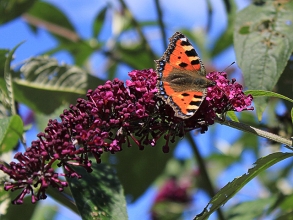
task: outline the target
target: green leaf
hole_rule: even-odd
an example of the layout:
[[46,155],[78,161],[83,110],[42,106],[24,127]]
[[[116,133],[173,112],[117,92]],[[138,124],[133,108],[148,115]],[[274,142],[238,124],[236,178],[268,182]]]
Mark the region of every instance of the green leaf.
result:
[[6,93],[0,88],[0,118],[4,118],[10,115],[11,115],[10,110],[10,105],[9,100]]
[[226,218],[230,220],[244,220],[259,219],[260,217],[264,217],[263,215],[269,207],[270,206],[277,200],[276,196],[270,196],[269,198],[265,198],[259,199],[252,201],[240,203],[233,207],[230,207],[226,215]]
[[229,111],[225,114],[233,121],[239,122],[238,118],[237,117],[235,112],[233,111]]
[[101,48],[102,44],[95,39],[90,39],[89,41],[81,40],[77,42],[67,41],[63,41],[56,47],[42,53],[45,55],[51,56],[61,51],[65,51],[69,53],[74,59],[74,64],[78,66],[82,66],[86,65],[86,62],[90,56]]
[[16,100],[29,106],[32,110],[46,114],[53,113],[60,105],[64,104],[75,103],[76,99],[86,94],[89,85],[95,87],[104,82],[96,78],[91,76],[81,69],[75,66],[69,66],[65,64],[59,65],[56,59],[45,57],[37,57],[30,59],[20,68],[23,78],[14,78],[14,88]]
[[54,205],[48,204],[40,203],[35,210],[32,217],[31,216],[30,220],[44,220],[53,219],[57,219],[56,216],[59,207],[55,203]]
[[0,3],[0,24],[3,24],[16,18],[27,11],[30,7],[32,7],[36,0],[1,0]]
[[7,58],[5,62],[4,71],[4,78],[6,87],[8,94],[7,92],[9,99],[9,105],[11,112],[11,114],[15,115],[16,113],[15,102],[14,97],[12,77],[11,69],[10,65],[11,66],[12,57],[17,48],[24,42],[21,42],[12,49],[8,54]]
[[[6,192],[8,196],[8,202],[9,200],[7,211],[6,213],[1,213],[1,220],[21,220],[28,219],[32,220],[33,215],[35,210],[39,208],[40,204],[32,204],[31,201],[31,197],[29,196],[24,198],[24,203],[21,205],[15,205],[11,204],[11,200],[16,198],[19,194],[20,192],[17,190],[13,192]],[[44,218],[40,218],[40,220],[45,220]],[[3,187],[4,186],[0,187],[3,188]]]
[[[150,26],[158,26],[159,24],[157,20],[153,21],[154,20],[147,20],[145,21],[137,21],[138,23],[138,27],[139,25],[141,29],[142,28]],[[133,30],[134,28],[133,24],[128,20],[124,18],[124,24],[125,24],[123,28],[123,30],[121,30],[121,33],[129,30]],[[116,19],[119,20],[119,18]],[[121,15],[120,16],[121,18]]]
[[154,66],[154,62],[152,58],[149,53],[146,52],[145,45],[141,44],[142,43],[138,44],[133,43],[132,45],[128,45],[120,44],[118,46],[115,50],[115,53],[110,53],[114,58],[114,59],[118,58],[119,61],[124,63],[130,66],[131,68],[136,69],[145,69]]
[[166,220],[180,220],[184,218],[182,218],[182,214],[184,211],[189,206],[185,203],[175,202],[170,201],[166,200],[168,201],[162,201],[154,203],[154,204],[151,211],[153,214],[154,212],[156,217],[153,219]]
[[127,219],[126,202],[123,193],[123,189],[119,182],[119,181],[114,170],[109,166],[102,164],[93,164],[92,167],[95,170],[91,173],[87,173],[84,168],[80,167],[73,167],[77,172],[82,175],[82,179],[71,178],[67,178],[67,180],[70,184],[71,191],[75,199],[76,204],[83,220],[89,219],[93,219],[108,220],[108,219],[119,220]]
[[106,13],[108,9],[108,6],[105,6],[97,15],[94,21],[93,28],[93,37],[96,38],[98,37],[98,33],[99,34],[102,27],[105,21]]
[[[235,152],[239,149],[232,149],[228,151],[230,152],[214,153],[210,154],[205,160],[209,162],[209,164],[215,162],[217,167],[216,169],[223,169],[223,170],[227,167],[231,165],[231,164],[236,162],[240,160],[240,153],[243,151]],[[235,146],[230,146],[233,147]]]
[[72,24],[64,13],[53,5],[43,1],[37,1],[33,6],[26,14],[24,17],[28,22],[29,24],[34,26],[36,27],[45,26],[48,31],[59,40],[64,42],[73,41],[75,42],[78,41],[79,37],[76,33],[74,26]]
[[[250,89],[259,90],[272,90],[276,84],[286,65],[293,50],[293,40],[292,36],[293,28],[292,22],[293,22],[293,1],[284,1],[276,3],[275,1],[266,1],[261,5],[250,5],[238,13],[236,17],[234,36],[234,42],[238,64],[243,72],[246,86]],[[255,100],[255,103],[259,101],[260,111],[257,107],[258,115],[261,115],[265,107],[265,99]]]
[[290,195],[282,195],[282,197],[278,200],[280,201],[276,201],[279,203],[276,203],[274,208],[278,208],[282,209],[283,212],[287,211],[291,211],[292,209],[293,196],[292,194]]
[[92,39],[91,41],[87,41],[81,40],[77,42],[63,42],[59,45],[58,50],[63,50],[68,52],[73,56],[75,65],[82,66],[84,66],[89,57],[95,52],[99,50],[101,46],[101,44],[99,44],[95,41],[97,40]]
[[[74,199],[71,192],[70,187],[65,187],[61,194],[58,190],[59,189],[53,188],[51,187],[46,190],[46,194],[52,198],[50,199],[52,199],[59,204],[69,209],[73,212],[79,215],[79,212],[77,207],[75,203],[73,203]],[[54,169],[58,169],[58,165],[57,164],[55,165],[54,163]],[[55,167],[56,165],[57,167]]]
[[237,141],[235,144],[238,145],[245,146],[245,149],[252,149],[257,156],[259,149],[258,135],[253,135],[249,133],[245,132],[243,132],[241,136]]
[[[292,81],[292,75],[293,57],[291,57],[287,64],[287,65],[280,78],[276,86],[277,92],[289,98],[293,99],[292,84],[290,83],[288,83]],[[292,103],[285,101],[284,103],[286,106],[289,112],[292,107]]]
[[4,78],[4,73],[5,65],[7,57],[7,55],[9,52],[9,50],[7,49],[4,49],[0,50],[0,89],[6,93],[4,94],[7,94],[7,90],[6,85]]
[[258,159],[255,163],[254,162],[255,166],[247,171],[249,172],[245,174],[240,177],[236,178],[231,182],[230,182],[221,189],[211,200],[205,208],[202,213],[197,215],[194,219],[197,220],[201,220],[206,219],[215,211],[222,206],[231,198],[241,189],[252,179],[256,176],[262,171],[267,169],[277,163],[285,159],[293,156],[293,153],[287,153],[277,152],[264,157]]
[[291,110],[291,119],[293,125],[293,107]]
[[118,64],[118,63],[112,60],[109,60],[106,66],[105,72],[107,72],[107,77],[108,79],[112,79],[115,78],[116,74],[117,74]]
[[68,29],[72,31],[76,31],[74,27],[67,17],[63,12],[53,5],[46,2],[38,1],[28,12],[29,15],[34,17],[39,18],[43,20],[62,27]]
[[1,146],[0,150],[0,154],[7,152],[13,149],[18,142],[19,138],[21,138],[23,133],[23,123],[21,119],[18,115],[13,115],[13,116],[5,118],[0,119],[0,146]]
[[[6,85],[4,77],[4,73],[5,65],[7,59],[7,55],[9,51],[10,50],[2,49],[0,51],[0,118],[7,115],[7,111],[10,107],[9,100],[7,97],[8,96],[7,91]],[[6,107],[2,106],[5,104],[6,104]]]
[[275,218],[277,219],[274,220],[293,220],[293,211],[288,211],[290,212],[281,215]]
[[7,53],[8,55],[9,50],[7,49],[0,49],[0,77],[3,78],[4,78],[4,70],[6,58]]
[[[178,143],[178,139],[173,143],[169,143],[170,149],[170,153],[163,153],[162,148],[166,143],[166,140],[162,137],[157,141],[156,146],[152,147],[146,143],[142,151],[130,137],[131,146],[129,147],[125,144],[121,153],[113,155],[110,159],[115,158],[115,169],[117,170],[117,174],[124,188],[125,194],[131,196],[131,202],[135,201],[138,197],[142,195],[147,189],[164,171],[165,167],[167,163],[173,156],[173,152],[177,143]],[[136,137],[137,141],[141,139],[141,137]],[[102,158],[102,161],[105,161],[105,158]]]
[[[280,98],[286,100],[290,102],[293,102],[293,100],[287,97],[280,94],[269,91],[257,90],[248,90],[244,92],[246,95],[251,94],[254,98],[257,97],[273,97]],[[259,122],[260,121],[262,117],[262,114],[265,109],[267,105],[265,101],[266,100],[260,99],[261,100],[255,99],[255,103],[257,110],[257,114]]]
[[250,94],[254,97],[274,97],[283,99],[293,103],[293,100],[287,97],[277,93],[269,91],[257,90],[248,90],[244,92],[246,95]]
[[47,127],[49,119],[55,119],[59,118],[59,116],[63,111],[63,110],[68,108],[68,104],[64,104],[66,105],[60,105],[52,114],[48,114],[36,113],[34,111],[34,116],[36,127],[37,125],[38,130],[42,131]]
[[[158,141],[155,147],[145,146],[143,150],[140,150],[138,146],[133,142],[131,147],[126,147],[125,145],[123,152],[114,155],[117,160],[117,164],[114,168],[117,170],[117,174],[124,188],[126,196],[131,194],[132,202],[142,195],[149,186],[155,181],[158,176],[162,174],[169,159],[173,157],[173,152],[177,142],[171,145],[170,146],[170,153],[162,153],[162,147],[166,141],[162,138],[158,140]],[[135,181],[132,180],[135,179]]]

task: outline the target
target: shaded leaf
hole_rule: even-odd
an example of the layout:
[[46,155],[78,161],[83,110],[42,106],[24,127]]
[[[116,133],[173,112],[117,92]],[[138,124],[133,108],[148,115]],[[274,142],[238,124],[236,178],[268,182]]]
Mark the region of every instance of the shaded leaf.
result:
[[29,15],[40,18],[51,23],[61,26],[70,30],[75,31],[75,29],[74,27],[63,12],[53,5],[47,2],[38,1],[28,12]]
[[285,220],[283,219],[288,220],[293,220],[293,211],[289,211],[288,213],[284,214],[281,215],[275,218],[275,220]]
[[84,220],[88,219],[92,219],[109,220],[107,219],[120,220],[127,219],[126,202],[123,194],[123,190],[115,173],[115,171],[108,166],[103,164],[93,164],[92,167],[95,170],[91,173],[87,173],[82,167],[74,167],[74,171],[75,170],[82,175],[82,179],[71,178],[67,178],[67,180],[70,184],[71,191],[75,199],[76,204],[81,215]]
[[0,147],[1,145],[0,152],[1,154],[5,152],[7,152],[13,149],[18,142],[19,138],[23,137],[22,136],[23,130],[23,123],[21,119],[18,115],[13,115],[13,116],[0,119]]
[[[24,199],[24,203],[21,205],[13,205],[10,203],[8,207],[7,211],[5,214],[1,214],[1,220],[17,220],[32,219],[33,215],[35,210],[39,208],[40,204],[32,204],[31,201],[31,197],[25,197]],[[5,192],[7,193],[9,197],[9,201],[16,198],[19,193],[18,191],[13,191],[15,192]]]
[[90,42],[82,40],[81,40],[77,42],[64,42],[59,45],[57,49],[58,51],[63,50],[68,52],[73,56],[75,65],[81,66],[85,65],[85,63],[92,54],[100,49],[101,45],[96,42]]
[[244,220],[259,219],[260,217],[264,217],[263,215],[267,210],[276,200],[276,196],[272,196],[268,198],[258,199],[253,201],[245,202],[238,204],[233,207],[230,207],[227,213],[226,218],[230,220]]
[[63,110],[68,108],[68,105],[66,104],[64,105],[62,105],[57,108],[56,109],[52,114],[32,113],[34,114],[34,118],[36,125],[38,129],[38,130],[42,131],[47,127],[49,119],[58,119],[60,114],[64,111]]
[[115,78],[116,73],[117,75],[118,63],[112,60],[109,60],[107,65],[105,66],[107,66],[105,72],[107,72],[107,77],[108,79],[112,79]]
[[[211,162],[215,162],[217,167],[217,169],[224,169],[240,159],[240,154],[237,155],[229,152],[223,152],[226,154],[213,153],[206,158],[207,161]],[[231,147],[233,147],[232,145]],[[239,153],[241,153],[240,151]]]
[[[7,94],[7,90],[6,85],[4,78],[4,72],[5,64],[7,57],[8,52],[9,54],[9,50],[3,49],[1,50],[0,51],[0,87],[5,93],[6,94]],[[12,72],[13,72],[13,70],[9,70]],[[11,74],[13,75],[16,73]]]
[[[64,206],[69,209],[73,212],[79,215],[78,209],[75,203],[71,192],[70,187],[65,187],[61,194],[58,190],[59,189],[53,188],[51,187],[46,190],[47,195],[51,197],[54,201],[63,206]],[[57,167],[54,167],[54,169],[57,169]]]
[[281,199],[278,202],[275,206],[275,208],[280,208],[284,211],[288,211],[292,209],[293,195],[292,193],[291,195],[287,195],[287,196],[282,195]]
[[293,100],[287,97],[277,93],[269,91],[257,90],[248,90],[244,92],[246,94],[250,94],[254,97],[263,97],[261,96],[270,97],[274,97],[286,100],[293,103]]
[[240,145],[245,146],[246,149],[252,149],[255,153],[257,155],[259,149],[258,148],[259,143],[258,141],[258,137],[259,136],[255,135],[245,132],[243,132],[240,138],[237,140],[236,144],[242,144]]
[[[157,20],[153,21],[152,20],[148,21],[147,20],[145,21],[137,21],[139,26],[141,27],[141,28],[150,26],[154,26],[158,25],[158,21]],[[132,23],[130,23],[130,21],[126,19],[122,22],[125,24],[121,26],[123,26],[123,30],[120,31],[122,32],[130,30],[134,30],[132,29],[134,28]],[[120,17],[122,16],[120,15],[119,15]],[[122,17],[125,18],[125,16]],[[118,18],[117,21],[119,18],[118,16]]]
[[98,37],[98,35],[100,32],[105,20],[106,14],[108,7],[109,6],[105,6],[97,15],[94,21],[93,28],[93,37],[96,38]]
[[132,202],[142,195],[143,192],[155,181],[158,176],[162,174],[169,159],[173,157],[173,153],[175,145],[170,146],[170,152],[166,154],[162,152],[162,147],[165,143],[164,144],[165,140],[161,138],[157,143],[155,147],[147,146],[142,150],[139,150],[139,148],[134,142],[130,148],[125,146],[123,152],[115,155],[115,160],[117,164],[115,168],[117,171],[118,176],[125,190],[125,194],[131,196]]
[[0,88],[0,118],[4,118],[8,116],[8,115],[12,115],[10,113],[10,105],[9,100],[6,93]]
[[11,65],[12,57],[15,51],[23,42],[22,42],[17,45],[9,52],[6,60],[5,61],[4,74],[5,86],[6,86],[9,105],[11,112],[12,115],[15,115],[16,113],[15,102],[13,88],[12,76],[11,69]]
[[152,67],[154,67],[154,62],[152,58],[149,53],[147,53],[144,45],[140,43],[141,44],[137,44],[127,45],[119,44],[117,48],[115,49],[115,53],[110,53],[114,58],[119,60],[119,61],[124,63],[130,66],[131,68],[136,69],[146,69]]
[[182,213],[185,210],[188,205],[183,203],[178,202],[166,201],[162,201],[155,203],[155,204],[152,208],[152,213],[155,213],[155,219],[164,220],[174,220],[181,219]]
[[158,25],[158,21],[156,20],[152,21],[154,20],[147,21],[147,20],[143,21],[139,21],[139,25],[142,27],[154,26]]
[[81,69],[75,66],[69,66],[65,64],[59,65],[55,59],[46,57],[36,57],[26,61],[20,70],[25,79],[15,78],[14,81],[14,87],[16,100],[29,106],[32,110],[46,114],[50,114],[51,113],[62,104],[75,103],[77,98],[85,95],[89,85],[95,84],[95,87],[103,82],[97,78],[91,76]]
[[4,78],[4,67],[6,59],[6,54],[10,51],[7,49],[0,49],[0,77],[3,78]]
[[[281,191],[280,193],[276,193],[275,196],[277,198],[275,202],[274,203],[270,205],[270,207],[267,212],[267,214],[269,214],[273,213],[277,210],[281,211],[281,213],[284,213],[288,211],[291,211],[292,203],[292,198],[293,200],[292,194],[290,195],[284,195]],[[280,180],[280,176],[276,177],[275,176],[274,180],[270,180],[274,183],[270,185],[273,185],[273,187],[275,183]],[[262,181],[266,182],[265,183],[269,182],[267,179]],[[292,167],[292,164],[291,165]]]
[[38,205],[34,212],[32,218],[31,216],[30,220],[41,220],[56,219],[56,216],[58,211],[58,207],[55,203],[55,205],[46,204],[42,203]]
[[28,22],[31,25],[37,27],[43,26],[44,27],[59,40],[66,42],[69,41],[78,41],[79,38],[76,32],[74,27],[69,20],[65,14],[60,10],[58,8],[47,2],[39,1],[37,1],[33,6],[26,14],[24,17]]
[[293,107],[291,110],[291,115],[292,125],[293,123]]
[[194,219],[197,220],[206,219],[215,211],[222,206],[240,190],[252,179],[256,176],[262,171],[285,159],[293,156],[293,153],[287,153],[277,152],[261,158],[257,160],[254,164],[254,167],[248,170],[248,173],[245,174],[240,177],[236,178],[231,182],[230,182],[221,189],[211,200],[205,208],[202,213],[198,214]]
[[5,84],[4,75],[5,63],[7,58],[6,56],[10,50],[2,49],[0,51],[0,103],[1,101],[0,108],[0,117],[6,116],[6,108],[2,108],[4,107],[3,104],[7,103],[7,109],[9,105],[9,100],[6,101],[7,93],[6,82]]
[[1,0],[0,3],[0,24],[3,24],[16,18],[25,12],[30,8],[33,6],[36,1],[37,0]]
[[[1,218],[4,217],[2,216],[7,214],[8,207],[12,205],[11,203],[10,192],[5,191],[3,187],[1,187],[0,190],[0,204]],[[2,186],[4,185],[5,177],[6,176],[7,178],[7,175],[3,173],[0,173],[1,183],[0,181],[1,185]],[[3,160],[3,155],[1,155],[1,160]],[[3,163],[2,161],[1,164]],[[10,154],[9,156],[11,156]]]
[[83,66],[87,63],[85,63],[91,55],[99,50],[100,50],[102,44],[93,39],[92,39],[88,41],[82,40],[80,40],[76,42],[68,41],[63,41],[56,47],[47,51],[43,52],[44,55],[46,55],[50,56],[55,54],[61,51],[65,51],[69,53],[73,57],[75,65],[79,66]]
[[[246,85],[249,89],[266,90],[271,91],[274,87],[283,71],[293,50],[293,40],[292,36],[293,28],[292,21],[293,23],[293,2],[291,1],[266,1],[261,5],[250,5],[238,13],[236,17],[234,36],[234,42],[238,64],[242,69]],[[261,117],[262,112],[265,108],[265,99],[264,98],[255,101],[259,118]]]
[[[292,84],[292,80],[293,62],[293,57],[292,55],[290,59],[288,62],[286,67],[278,81],[276,88],[278,92],[279,93],[289,98],[293,99]],[[292,103],[285,101],[284,103],[286,106],[289,112],[292,107]]]

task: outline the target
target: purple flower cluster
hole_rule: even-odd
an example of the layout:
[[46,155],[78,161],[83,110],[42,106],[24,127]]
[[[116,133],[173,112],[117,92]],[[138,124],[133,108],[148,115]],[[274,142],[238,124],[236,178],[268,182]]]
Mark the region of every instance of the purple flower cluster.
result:
[[253,110],[253,107],[250,106],[253,98],[251,95],[246,96],[243,92],[243,88],[242,85],[237,83],[236,79],[232,79],[231,82],[227,79],[227,74],[224,72],[212,72],[206,77],[216,82],[216,86],[208,89],[206,100],[210,102],[209,105],[216,109],[217,109],[216,113],[221,114],[227,111],[235,111],[239,112],[245,110]]
[[[191,203],[192,199],[192,194],[191,190],[192,182],[192,178],[193,177],[189,176],[178,179],[174,177],[170,177],[159,190],[155,198],[154,203],[151,210],[151,219],[154,220],[161,219],[165,216],[169,215],[181,216],[185,208]],[[174,207],[170,214],[170,206]]]
[[[31,146],[23,153],[17,153],[14,158],[19,162],[11,162],[9,166],[0,165],[0,169],[7,174],[15,182],[6,182],[4,189],[13,191],[22,188],[22,193],[12,203],[22,205],[25,194],[31,194],[33,203],[46,197],[45,191],[49,186],[54,187],[61,191],[68,186],[67,182],[59,180],[61,176],[82,178],[71,168],[75,166],[83,166],[88,172],[92,172],[89,156],[93,155],[98,163],[100,163],[100,156],[105,152],[115,153],[121,151],[123,145],[130,147],[132,142],[136,143],[142,151],[145,145],[155,146],[158,139],[162,137],[166,140],[162,152],[169,152],[169,141],[174,142],[176,137],[181,137],[189,130],[200,128],[202,132],[207,131],[207,126],[213,124],[217,113],[222,113],[229,110],[241,111],[246,110],[251,110],[250,106],[252,97],[243,94],[241,85],[227,80],[225,73],[211,73],[208,77],[218,84],[212,88],[208,88],[207,98],[193,117],[186,120],[175,117],[173,109],[157,96],[157,73],[151,69],[140,71],[136,70],[129,73],[131,80],[126,80],[126,87],[123,81],[116,79],[99,86],[94,90],[88,90],[87,99],[78,99],[76,105],[72,105],[60,115],[60,121],[50,120],[44,132],[38,133],[38,140],[32,142]],[[65,174],[56,172],[53,168],[53,163],[64,168]]]
[[241,84],[237,83],[235,79],[229,80],[227,78],[227,74],[224,72],[210,72],[207,76],[207,78],[217,83],[215,86],[207,88],[207,95],[205,99],[201,105],[199,109],[191,119],[186,122],[186,127],[193,127],[193,121],[196,120],[198,121],[198,125],[201,129],[201,134],[208,130],[208,125],[213,125],[218,113],[218,115],[222,115],[228,111],[236,111],[238,112],[246,110],[253,110],[255,109],[251,106],[253,98],[251,95],[245,95],[243,92],[243,88]]
[[188,194],[188,189],[190,188],[190,184],[177,182],[176,179],[172,178],[170,178],[170,179],[166,181],[156,196],[155,201],[155,203],[157,203],[165,201],[171,201],[181,203],[187,203],[191,201],[191,195]]

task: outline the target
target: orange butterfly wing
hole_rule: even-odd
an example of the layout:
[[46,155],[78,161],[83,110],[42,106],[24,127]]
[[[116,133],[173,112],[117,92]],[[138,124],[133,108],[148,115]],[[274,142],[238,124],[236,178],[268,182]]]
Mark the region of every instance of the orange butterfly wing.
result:
[[157,66],[158,81],[157,86],[159,91],[158,95],[168,104],[172,107],[175,112],[175,116],[185,119],[193,116],[206,96],[206,88],[214,84],[214,83],[206,78],[206,71],[198,55],[193,47],[185,36],[179,32],[176,32],[170,39],[170,44],[162,57],[158,60],[156,60]]

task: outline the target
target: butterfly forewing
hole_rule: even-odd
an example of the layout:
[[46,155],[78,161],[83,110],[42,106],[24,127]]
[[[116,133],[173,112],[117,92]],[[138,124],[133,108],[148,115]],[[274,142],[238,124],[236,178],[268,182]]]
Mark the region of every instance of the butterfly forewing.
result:
[[183,34],[176,32],[170,39],[170,44],[162,57],[156,61],[157,65],[158,82],[157,86],[159,90],[158,95],[168,104],[172,107],[175,112],[175,116],[185,119],[193,116],[206,96],[206,88],[212,85],[211,81],[205,78],[206,72],[204,67],[197,53],[189,41]]

